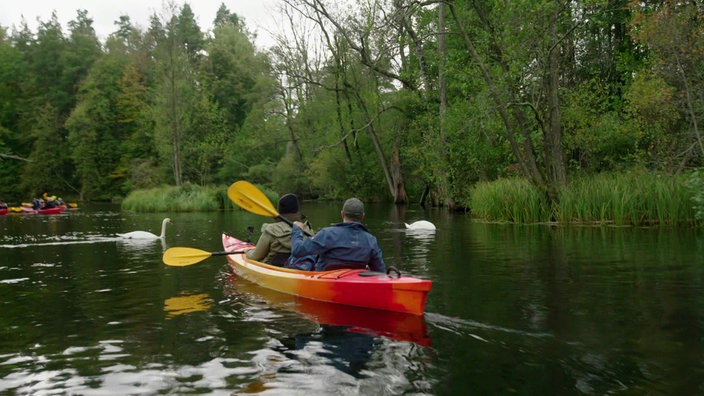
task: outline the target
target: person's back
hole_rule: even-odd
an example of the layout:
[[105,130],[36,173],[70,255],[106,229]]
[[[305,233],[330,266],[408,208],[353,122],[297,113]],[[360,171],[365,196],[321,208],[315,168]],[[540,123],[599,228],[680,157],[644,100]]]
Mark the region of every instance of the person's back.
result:
[[46,201],[44,207],[44,209],[48,209],[57,207],[58,206],[55,200],[51,197],[49,197]]
[[[255,248],[246,252],[247,258],[278,266],[283,266],[288,259],[291,253],[291,226],[282,220],[272,223],[266,223],[262,225],[260,237]],[[279,201],[278,209],[280,216],[285,217],[291,221],[301,221],[303,217],[299,212],[299,206],[297,197],[293,194],[285,194]],[[312,232],[310,225],[306,223],[306,231]]]
[[372,271],[387,272],[382,256],[382,252],[375,237],[367,230],[361,222],[364,216],[364,210],[362,202],[356,198],[350,198],[345,203],[341,212],[343,222],[323,229],[311,238],[303,239],[301,223],[295,222],[292,234],[292,248],[291,255],[297,257],[316,256],[315,271],[322,271],[343,268],[354,268],[359,269],[369,267]]

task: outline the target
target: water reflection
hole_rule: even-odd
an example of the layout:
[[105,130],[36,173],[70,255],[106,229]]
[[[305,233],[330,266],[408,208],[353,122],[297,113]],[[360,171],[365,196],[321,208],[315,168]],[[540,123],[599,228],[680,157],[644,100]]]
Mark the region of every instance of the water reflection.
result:
[[207,293],[201,293],[199,294],[186,294],[169,298],[164,301],[164,311],[167,313],[166,318],[168,320],[179,315],[208,310],[212,305],[212,301]]
[[[430,389],[430,383],[416,380],[419,360],[423,360],[432,350],[428,348],[430,341],[423,316],[411,315],[345,306],[303,299],[262,288],[227,271],[222,274],[226,289],[226,294],[235,306],[242,305],[245,298],[250,320],[257,320],[266,324],[267,332],[270,336],[264,348],[253,352],[252,363],[261,370],[243,386],[246,393],[278,394],[295,391],[299,393],[328,394],[334,389],[354,389],[356,394],[395,394]],[[387,378],[395,378],[391,384]]]
[[151,254],[154,250],[156,246],[160,246],[163,253],[168,247],[166,243],[163,239],[156,239],[152,240],[142,239],[124,239],[119,237],[111,239],[117,242],[116,243],[119,251],[133,255],[138,256],[146,254]]
[[[566,227],[520,226],[476,223],[459,215],[435,211],[391,214],[388,207],[368,207],[369,228],[379,239],[387,264],[433,281],[424,319],[384,323],[389,314],[333,316],[345,308],[329,311],[221,274],[218,270],[228,268],[222,256],[187,267],[164,266],[161,261],[162,245],[134,246],[114,240],[116,233],[132,229],[147,229],[165,215],[121,212],[114,206],[50,218],[0,216],[0,379],[0,394],[21,395],[192,394],[228,395],[250,393],[273,395],[383,394],[578,395],[631,394],[684,395],[703,393],[704,353],[704,234],[699,230],[658,228]],[[166,240],[175,246],[191,246],[211,251],[221,250],[220,231],[244,229],[245,225],[262,223],[261,216],[234,211],[223,213],[168,213],[180,226]],[[439,227],[435,236],[408,234],[403,229],[403,220],[429,218]],[[324,225],[339,208],[337,204],[307,205],[305,213]]]

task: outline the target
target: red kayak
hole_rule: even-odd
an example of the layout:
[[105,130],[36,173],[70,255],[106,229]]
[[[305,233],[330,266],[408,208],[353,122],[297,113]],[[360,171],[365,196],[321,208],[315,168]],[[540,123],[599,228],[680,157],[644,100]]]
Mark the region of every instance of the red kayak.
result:
[[[238,275],[264,287],[285,293],[315,300],[347,305],[422,315],[428,293],[432,285],[432,281],[406,276],[397,276],[357,269],[343,269],[321,272],[296,270],[279,267],[247,259],[244,253],[226,255],[230,265]],[[222,240],[225,251],[234,252],[255,248],[254,246],[223,233]]]
[[226,294],[237,293],[265,301],[268,307],[297,311],[306,317],[323,325],[339,326],[347,328],[347,331],[385,337],[401,341],[408,341],[423,346],[431,346],[431,339],[427,332],[427,327],[424,316],[405,313],[388,311],[380,315],[378,310],[318,301],[282,293],[259,286],[234,274],[228,277],[231,287],[226,289]]
[[8,209],[6,208],[0,208],[0,215],[4,215],[8,214]]
[[59,207],[43,209],[38,209],[38,210],[22,206],[21,209],[22,209],[22,213],[31,214],[44,214],[48,215],[53,214],[59,214],[62,212],[63,208]]

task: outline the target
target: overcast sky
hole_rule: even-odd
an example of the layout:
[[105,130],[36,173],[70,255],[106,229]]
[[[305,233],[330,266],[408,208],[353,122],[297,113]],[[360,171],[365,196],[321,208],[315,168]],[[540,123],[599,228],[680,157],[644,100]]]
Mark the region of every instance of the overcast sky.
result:
[[[148,26],[149,18],[153,13],[162,14],[165,2],[161,0],[117,0],[113,1],[97,0],[0,0],[0,25],[11,31],[13,25],[19,27],[23,16],[32,31],[36,32],[38,18],[44,21],[49,21],[52,12],[56,11],[58,19],[64,29],[64,33],[68,33],[67,22],[76,18],[76,10],[85,9],[93,22],[93,26],[99,38],[103,39],[116,30],[114,23],[122,15],[128,15],[134,25],[144,29]],[[281,0],[174,0],[174,3],[180,6],[185,2],[189,3],[195,15],[198,24],[203,31],[210,30],[218,8],[223,2],[230,11],[244,18],[249,30],[257,33],[257,45],[264,48],[273,45],[273,40],[267,31],[279,31],[275,26],[276,22],[277,6]]]

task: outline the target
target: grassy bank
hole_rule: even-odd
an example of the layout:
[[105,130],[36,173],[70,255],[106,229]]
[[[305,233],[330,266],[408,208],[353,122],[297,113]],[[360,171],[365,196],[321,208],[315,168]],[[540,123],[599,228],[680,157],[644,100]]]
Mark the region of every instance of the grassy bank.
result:
[[180,187],[172,186],[164,186],[142,190],[136,190],[130,193],[122,203],[122,209],[138,212],[166,212],[211,211],[220,210],[227,206],[229,202],[226,195],[226,187],[202,187],[188,184]]
[[505,179],[476,185],[471,193],[470,206],[474,216],[491,221],[502,221],[518,223],[554,222],[565,223],[590,223],[628,225],[646,225],[650,224],[671,225],[689,225],[697,223],[696,216],[695,200],[697,193],[692,183],[692,175],[667,175],[663,173],[635,172],[600,174],[572,180],[568,188],[561,193],[559,201],[549,206],[545,195],[523,179]]
[[[121,205],[124,210],[139,212],[196,212],[215,211],[227,209],[238,208],[227,196],[227,186],[208,186],[204,187],[190,184],[185,184],[179,187],[166,185],[154,188],[133,191],[125,198]],[[278,195],[273,191],[259,187],[262,192],[267,196],[274,206],[278,199]]]

